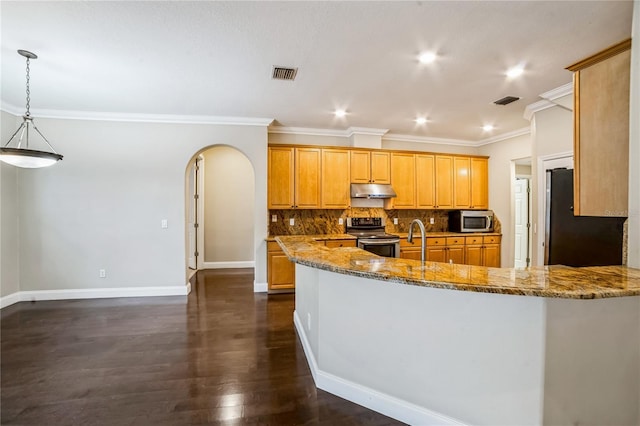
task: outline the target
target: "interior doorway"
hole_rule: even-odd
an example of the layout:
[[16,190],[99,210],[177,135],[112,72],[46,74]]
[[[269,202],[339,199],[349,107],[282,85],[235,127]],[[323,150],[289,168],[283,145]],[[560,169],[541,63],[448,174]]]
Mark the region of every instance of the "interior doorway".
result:
[[530,179],[526,177],[520,177],[516,179],[514,188],[515,208],[514,234],[515,238],[514,253],[514,266],[518,268],[522,268],[530,266],[530,236],[531,226],[530,203]]
[[531,157],[518,159],[513,161],[514,165],[514,169],[512,189],[513,217],[512,226],[513,244],[513,266],[519,268],[527,267],[531,265],[532,240],[532,227],[531,194],[532,164]]

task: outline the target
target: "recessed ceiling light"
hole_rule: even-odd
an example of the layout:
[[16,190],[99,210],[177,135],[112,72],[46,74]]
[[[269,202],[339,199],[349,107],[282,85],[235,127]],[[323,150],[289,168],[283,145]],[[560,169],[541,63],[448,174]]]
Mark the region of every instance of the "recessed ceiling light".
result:
[[336,109],[334,113],[336,117],[345,117],[346,115],[346,111],[342,109]]
[[424,64],[428,64],[434,62],[436,58],[437,57],[435,52],[428,51],[420,54],[418,57],[419,62]]
[[482,127],[483,131],[488,132],[493,130],[494,128],[494,126],[490,124],[487,124]]
[[415,120],[415,122],[419,125],[423,125],[427,123],[427,118],[423,117],[417,117]]
[[515,78],[523,74],[525,68],[521,65],[517,65],[509,69],[506,73],[507,77],[511,78]]

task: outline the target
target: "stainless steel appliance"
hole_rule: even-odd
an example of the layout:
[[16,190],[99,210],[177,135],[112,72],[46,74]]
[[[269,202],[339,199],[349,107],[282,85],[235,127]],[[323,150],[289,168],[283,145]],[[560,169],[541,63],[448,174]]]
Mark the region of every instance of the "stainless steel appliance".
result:
[[625,217],[598,217],[574,216],[573,211],[573,169],[555,169],[546,171],[547,190],[545,228],[545,265],[559,264],[578,267],[587,266],[618,265],[622,264],[623,230]]
[[449,212],[449,231],[454,232],[493,232],[494,215],[492,211],[488,210],[484,211],[474,210],[458,210]]
[[384,257],[399,257],[400,253],[399,236],[385,233],[385,220],[381,217],[375,217],[357,218],[347,218],[346,227],[346,233],[357,237],[357,246],[362,249]]

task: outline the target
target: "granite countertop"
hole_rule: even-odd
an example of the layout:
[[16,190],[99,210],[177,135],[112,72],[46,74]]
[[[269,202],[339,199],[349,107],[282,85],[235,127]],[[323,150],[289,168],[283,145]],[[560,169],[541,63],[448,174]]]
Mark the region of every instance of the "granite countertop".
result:
[[[291,237],[302,237],[314,241],[337,240],[355,240],[358,238],[350,234],[342,233],[336,234],[329,234],[307,235],[297,235]],[[278,236],[268,236],[265,240],[268,242],[275,242]]]
[[[558,265],[526,268],[494,268],[432,262],[423,262],[407,259],[381,257],[355,247],[329,248],[317,243],[317,239],[329,239],[329,236],[280,236],[275,238],[289,259],[300,264],[338,273],[402,284],[464,291],[545,297],[579,299],[592,299],[640,295],[640,270],[621,266],[584,267],[577,268]],[[350,236],[343,234],[345,238]]]
[[[500,236],[503,234],[496,232],[449,232],[443,231],[445,232],[426,232],[426,237],[455,237],[478,236]],[[401,238],[407,238],[409,232],[400,232],[398,233],[394,233],[394,235],[397,235]],[[420,237],[420,233],[417,227],[414,231],[414,237]]]

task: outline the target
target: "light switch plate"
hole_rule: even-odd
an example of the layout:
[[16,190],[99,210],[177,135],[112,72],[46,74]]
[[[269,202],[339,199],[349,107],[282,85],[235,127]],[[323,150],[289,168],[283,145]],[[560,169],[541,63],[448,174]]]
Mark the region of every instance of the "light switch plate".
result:
[[434,224],[435,222],[433,217],[431,217],[429,222],[431,223],[429,224]]
[[277,222],[277,215],[272,215],[272,222]]
[[168,223],[167,219],[163,219],[161,222],[161,228],[165,229],[168,228]]
[[343,218],[339,218],[338,221],[339,225],[343,225],[344,221],[343,222]]
[[393,223],[394,225],[398,225],[398,218],[393,218]]
[[290,218],[289,222],[290,226],[294,226],[295,224],[295,220],[294,218]]

